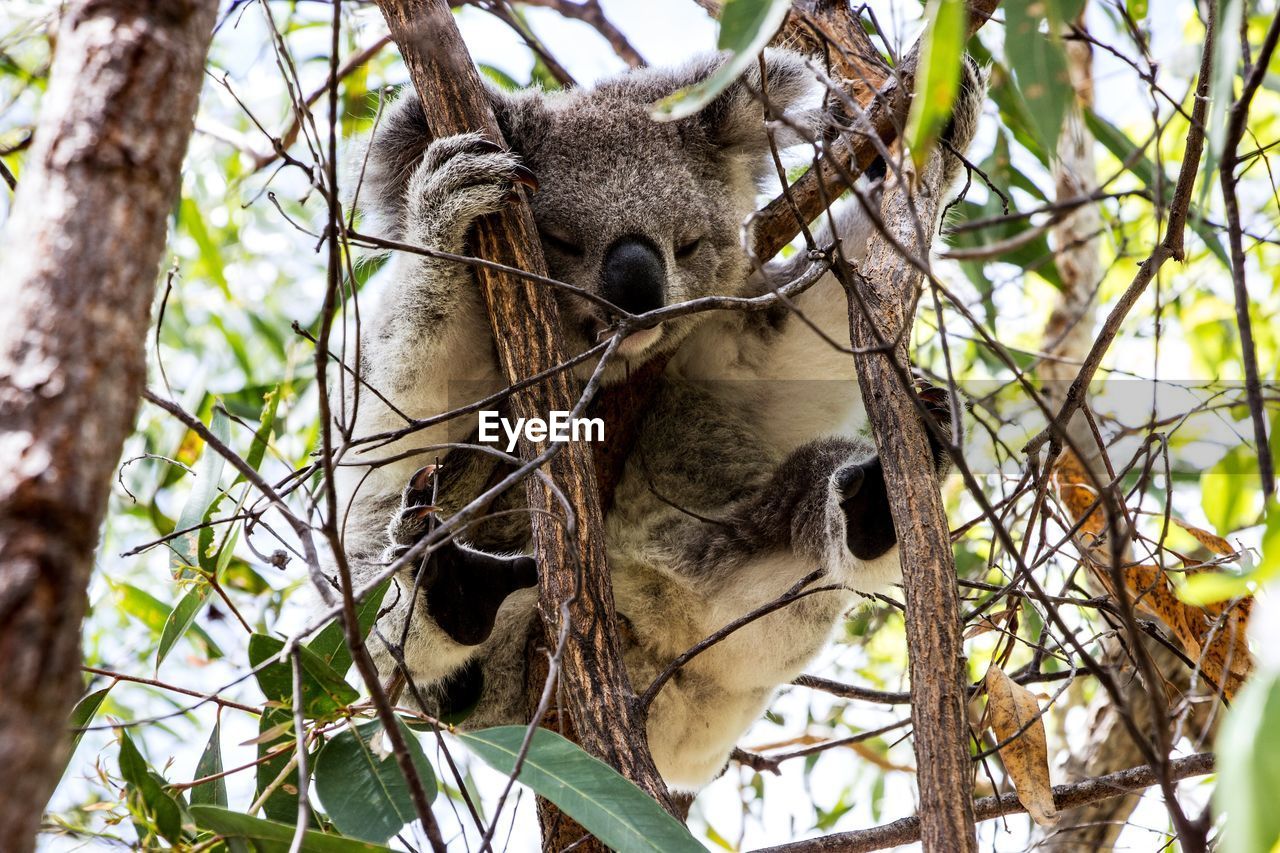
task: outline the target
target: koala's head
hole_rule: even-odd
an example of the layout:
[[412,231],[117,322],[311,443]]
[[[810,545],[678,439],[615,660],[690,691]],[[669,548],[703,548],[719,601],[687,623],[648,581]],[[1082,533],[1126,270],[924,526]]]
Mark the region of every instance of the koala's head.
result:
[[[763,87],[758,63],[696,115],[673,122],[657,122],[649,116],[653,103],[681,88],[705,80],[724,60],[712,55],[679,68],[634,70],[589,89],[547,93],[535,89],[516,93],[490,92],[496,115],[506,140],[535,175],[541,188],[530,197],[551,276],[600,296],[633,315],[707,295],[736,295],[744,291],[750,269],[742,245],[742,223],[754,210],[762,179],[775,173],[765,123],[764,91],[773,114],[805,122],[819,101],[816,82],[799,55],[783,51],[768,51]],[[605,308],[571,294],[559,293],[567,340],[575,351],[592,344],[613,321]],[[698,320],[695,313],[628,336],[618,353],[630,361],[674,348]],[[784,131],[774,134],[781,146],[790,136]]]

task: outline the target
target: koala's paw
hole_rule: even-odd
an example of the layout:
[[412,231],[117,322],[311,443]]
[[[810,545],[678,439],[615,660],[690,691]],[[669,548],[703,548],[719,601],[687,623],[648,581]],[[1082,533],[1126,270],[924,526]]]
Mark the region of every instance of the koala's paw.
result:
[[950,457],[947,448],[954,434],[955,426],[952,422],[952,402],[950,393],[945,389],[933,385],[920,374],[915,374],[914,381],[916,394],[922,402],[930,417],[939,428],[941,439],[935,435],[933,430],[926,430],[935,463],[935,467],[939,474],[945,473],[950,467]]
[[[840,505],[845,514],[847,547],[854,556],[866,560],[875,559],[889,551],[897,541],[888,499],[882,464],[877,454],[866,461],[848,465],[836,472],[834,483]],[[915,380],[915,389],[930,416],[939,427],[944,440],[940,441],[929,429],[928,434],[935,465],[940,474],[946,470],[950,459],[946,446],[952,434],[950,394],[945,390],[934,386],[918,375]]]
[[845,516],[846,544],[851,554],[862,560],[871,560],[881,556],[893,548],[897,540],[890,509],[881,461],[877,455],[866,461],[848,465],[836,472],[834,482],[840,506]]
[[519,161],[517,155],[475,133],[467,133],[438,139],[429,146],[410,179],[407,191],[407,210],[410,226],[426,232],[418,235],[451,250],[456,249],[469,225],[478,217],[499,210],[513,194],[518,184],[536,192],[538,183],[533,173]]
[[[538,584],[536,562],[528,555],[500,556],[479,551],[449,539],[435,546],[413,569],[414,585],[424,596],[427,613],[452,640],[463,645],[480,645],[492,634],[499,608],[512,592]],[[387,557],[392,560],[403,555],[427,532],[428,518],[437,511],[430,503],[434,466],[427,466],[414,474],[402,495],[401,504],[389,526],[390,546]]]

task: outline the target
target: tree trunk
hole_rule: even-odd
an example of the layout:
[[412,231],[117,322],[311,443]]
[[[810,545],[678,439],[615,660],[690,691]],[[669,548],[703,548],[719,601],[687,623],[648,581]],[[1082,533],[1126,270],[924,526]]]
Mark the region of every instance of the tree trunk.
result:
[[[635,707],[634,696],[624,668],[603,539],[602,517],[590,450],[585,444],[569,443],[543,469],[568,498],[573,526],[564,524],[556,497],[543,479],[531,477],[527,480],[535,550],[539,563],[540,607],[549,647],[554,648],[561,629],[569,632],[560,671],[573,729],[585,749],[613,766],[670,811],[671,799],[648,750],[644,720]],[[495,142],[504,142],[481,83],[445,0],[379,0],[379,5],[402,54],[434,137],[478,130]],[[557,302],[550,290],[493,269],[476,268],[501,362],[511,383],[566,361]],[[504,212],[476,223],[476,256],[546,276],[546,267],[529,204],[516,200]],[[562,370],[540,384],[512,395],[517,417],[545,417],[549,410],[571,410],[580,392],[571,373]],[[521,443],[521,458],[530,460],[546,446]],[[542,682],[528,686],[540,693]]]
[[968,748],[966,676],[954,559],[930,447],[913,399],[907,351],[917,294],[921,285],[921,273],[901,255],[903,250],[927,263],[940,201],[943,153],[935,150],[910,192],[901,182],[886,188],[879,215],[887,233],[876,232],[870,240],[862,276],[845,269],[841,278],[850,297],[850,327],[859,381],[882,463],[903,567],[915,755],[918,769],[920,836],[925,851],[971,851],[977,849],[972,803],[973,777]]
[[5,322],[0,325],[0,685],[0,767],[10,783],[0,787],[0,835],[13,850],[31,850],[44,806],[64,765],[66,718],[79,691],[80,628],[99,527],[104,516],[114,468],[132,426],[145,376],[144,345],[169,212],[178,190],[181,164],[190,136],[217,4],[193,0],[85,2],[66,7],[36,135],[14,204],[3,254],[9,271]]

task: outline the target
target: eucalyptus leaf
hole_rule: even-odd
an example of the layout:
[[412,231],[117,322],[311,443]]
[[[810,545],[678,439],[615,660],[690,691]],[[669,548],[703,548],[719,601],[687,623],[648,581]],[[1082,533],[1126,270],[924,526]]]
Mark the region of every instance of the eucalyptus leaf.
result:
[[83,730],[92,720],[113,686],[113,684],[88,694],[81,699],[72,710],[68,724],[71,731],[71,738],[67,754],[68,764],[84,734]]
[[171,842],[178,842],[182,837],[182,808],[178,801],[164,789],[163,780],[151,771],[126,730],[120,728],[118,735],[120,744],[119,757],[120,776],[127,782],[130,791],[135,797],[135,803],[152,819],[159,834]]
[[917,168],[922,166],[950,117],[955,99],[959,93],[967,22],[967,10],[962,0],[931,0],[926,10],[927,23],[923,37],[915,89],[907,124],[906,141]]
[[[310,718],[317,719],[325,718],[357,700],[359,694],[326,661],[304,646],[299,646],[304,713]],[[293,707],[293,669],[290,662],[276,661],[259,668],[256,674],[259,686],[266,698]],[[282,640],[262,634],[253,634],[249,642],[249,656],[251,665],[255,667],[280,656],[285,644]]]
[[[195,780],[214,776],[223,772],[220,737],[220,720],[214,725],[209,739],[195,770]],[[190,788],[190,803],[195,804],[225,806],[229,803],[225,779],[220,777]]]
[[[223,808],[207,805],[193,805],[189,811],[198,827],[228,838],[243,839],[254,843],[254,849],[287,849],[295,834],[295,827],[290,824],[261,819]],[[304,853],[377,853],[381,851],[390,851],[388,847],[313,830],[306,830],[301,848]]]
[[1209,92],[1209,108],[1206,131],[1206,157],[1197,205],[1203,208],[1216,176],[1225,143],[1228,120],[1228,111],[1235,97],[1234,83],[1241,56],[1239,36],[1244,12],[1244,0],[1209,0],[1218,4],[1215,36],[1213,46],[1213,61]]
[[657,121],[673,121],[695,114],[736,81],[769,42],[782,24],[791,5],[790,0],[725,0],[720,13],[720,30],[717,48],[730,53],[719,68],[703,81],[681,89],[657,102],[651,110],[651,116]]
[[[399,766],[396,756],[386,748],[382,723],[375,721],[346,729],[331,739],[320,752],[315,769],[316,792],[334,826],[345,835],[379,843],[387,841],[417,816],[408,783]],[[411,761],[423,785],[429,801],[434,800],[437,790],[435,775],[414,733],[398,721]]]
[[207,600],[211,587],[206,583],[200,583],[188,590],[171,611],[162,629],[156,655],[155,665],[157,670],[177,642],[192,626]]
[[1237,694],[1219,732],[1215,747],[1219,763],[1213,800],[1216,813],[1227,818],[1220,842],[1224,853],[1251,853],[1274,850],[1280,839],[1280,810],[1275,807],[1276,792],[1280,790],[1280,672],[1255,677]]
[[[1009,0],[1004,5],[1006,20],[1005,51],[1018,82],[1040,142],[1048,152],[1055,151],[1064,118],[1074,98],[1065,52],[1056,30],[1060,19],[1053,0]],[[1043,23],[1048,23],[1048,32],[1041,32]]]
[[[688,829],[665,811],[650,797],[613,769],[554,732],[539,728],[535,732],[518,779],[557,806],[607,846],[623,853],[705,853],[703,846],[693,838]],[[521,726],[503,726],[461,734],[460,739],[483,761],[503,773],[512,774],[527,730]]]
[[[316,654],[333,668],[335,672],[344,675],[351,665],[352,659],[346,640],[341,618],[335,618],[315,635],[307,645],[308,649]],[[387,580],[372,591],[359,606],[356,617],[361,638],[367,638],[380,610],[391,581]]]

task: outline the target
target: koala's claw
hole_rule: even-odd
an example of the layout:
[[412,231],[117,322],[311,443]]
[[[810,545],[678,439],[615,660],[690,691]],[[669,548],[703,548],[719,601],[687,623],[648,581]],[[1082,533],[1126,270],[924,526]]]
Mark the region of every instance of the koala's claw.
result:
[[533,192],[537,192],[541,187],[534,173],[525,166],[521,164],[517,164],[513,170],[512,183],[519,184],[525,186]]
[[519,161],[519,156],[474,132],[434,140],[427,149],[410,179],[407,193],[408,219],[423,231],[418,238],[451,251],[460,249],[466,229],[475,218],[500,210],[521,185],[534,192],[540,187],[534,173]]
[[[479,645],[491,636],[499,609],[507,597],[518,589],[536,585],[538,578],[535,560],[526,556],[497,556],[473,549],[449,539],[437,545],[412,568],[414,586],[424,594],[427,613],[451,639],[463,645]],[[402,494],[400,506],[390,522],[388,532],[391,543],[383,556],[388,563],[401,558],[426,534],[430,518],[440,510],[431,503],[437,466],[428,464],[413,474]]]

